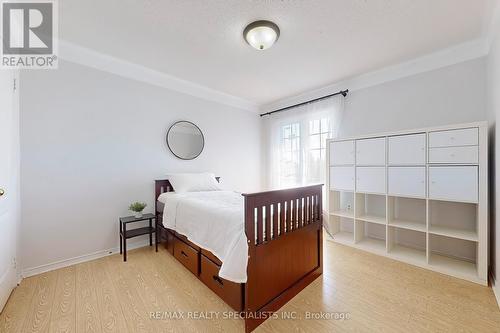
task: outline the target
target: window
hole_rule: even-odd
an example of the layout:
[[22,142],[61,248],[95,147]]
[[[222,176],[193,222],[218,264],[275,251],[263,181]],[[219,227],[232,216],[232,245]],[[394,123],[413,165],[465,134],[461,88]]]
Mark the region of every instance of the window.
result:
[[282,126],[281,132],[281,150],[280,169],[281,179],[280,183],[285,187],[294,185],[300,182],[301,174],[301,166],[300,159],[301,161],[300,142],[300,123],[293,123]]
[[331,131],[328,117],[327,118],[316,119],[309,121],[309,142],[308,157],[306,161],[307,168],[306,173],[306,183],[317,183],[323,181],[322,173],[324,169],[326,154],[326,141],[330,136]]
[[344,101],[342,95],[299,106],[293,109],[267,116],[264,120],[265,131],[267,143],[265,162],[268,166],[268,170],[265,174],[269,188],[278,188],[293,187],[325,182],[326,174],[326,140],[338,134],[343,115]]
[[288,187],[316,183],[324,181],[324,177],[326,150],[326,141],[330,136],[331,131],[330,126],[330,122],[328,118],[319,118],[301,122],[295,122],[283,124],[280,129],[280,136],[279,183],[280,187]]

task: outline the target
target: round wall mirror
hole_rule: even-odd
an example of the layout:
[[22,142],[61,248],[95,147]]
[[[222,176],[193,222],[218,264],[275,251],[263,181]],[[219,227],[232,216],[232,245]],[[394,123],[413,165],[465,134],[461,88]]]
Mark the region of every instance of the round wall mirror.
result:
[[166,139],[170,151],[178,158],[186,160],[191,160],[199,156],[203,150],[204,146],[204,137],[202,132],[198,126],[188,121],[180,121],[175,123],[169,128]]

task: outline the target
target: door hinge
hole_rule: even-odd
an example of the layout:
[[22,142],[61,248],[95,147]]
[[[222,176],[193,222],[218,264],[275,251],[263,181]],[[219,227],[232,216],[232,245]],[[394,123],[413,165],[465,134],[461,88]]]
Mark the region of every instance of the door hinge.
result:
[[17,87],[16,82],[17,84],[16,79],[15,77],[13,80],[13,91],[16,91]]

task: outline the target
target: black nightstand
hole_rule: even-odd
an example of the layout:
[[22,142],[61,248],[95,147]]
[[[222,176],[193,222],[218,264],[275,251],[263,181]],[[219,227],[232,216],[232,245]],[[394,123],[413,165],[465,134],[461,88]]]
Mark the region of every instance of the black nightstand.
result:
[[[158,250],[158,234],[152,224],[153,219],[156,221],[156,216],[153,214],[145,214],[141,217],[130,216],[126,217],[121,217],[119,220],[120,246],[120,254],[123,253],[125,262],[127,259],[127,252],[126,243],[127,239],[143,235],[149,234],[150,246],[152,246],[152,234],[155,233],[155,239],[156,253]],[[127,229],[127,224],[137,222],[146,221],[149,220],[149,226],[128,230]]]

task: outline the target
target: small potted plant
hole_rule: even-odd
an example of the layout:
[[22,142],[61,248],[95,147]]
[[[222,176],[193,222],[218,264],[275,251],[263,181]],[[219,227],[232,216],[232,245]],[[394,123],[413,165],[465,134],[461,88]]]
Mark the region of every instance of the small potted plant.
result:
[[129,210],[135,212],[135,217],[137,218],[141,218],[143,214],[142,213],[142,212],[148,204],[141,202],[134,202],[129,206]]

